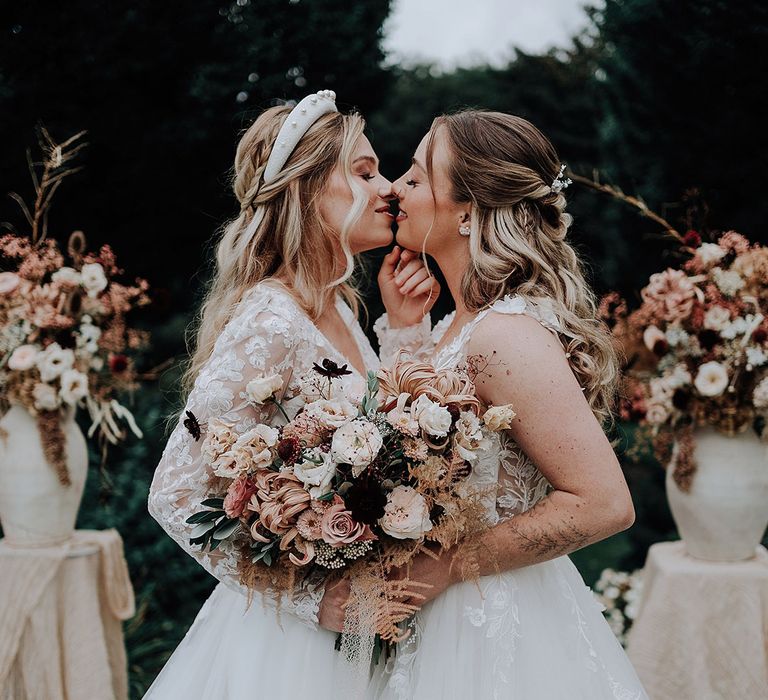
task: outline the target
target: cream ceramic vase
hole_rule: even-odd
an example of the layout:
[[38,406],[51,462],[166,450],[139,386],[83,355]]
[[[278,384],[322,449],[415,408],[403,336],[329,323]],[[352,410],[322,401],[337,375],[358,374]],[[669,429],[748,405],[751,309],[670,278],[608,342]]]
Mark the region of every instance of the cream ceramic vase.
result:
[[88,453],[85,439],[74,418],[74,410],[70,409],[63,419],[62,430],[65,436],[67,463],[71,482],[68,487],[61,484],[54,469],[48,462],[44,454],[35,418],[21,405],[13,405],[0,421],[4,434],[0,434],[0,517],[6,544],[16,547],[40,547],[53,546],[65,542],[72,534],[86,479],[88,466]]
[[680,491],[672,476],[673,468],[667,468],[666,491],[673,516],[688,553],[693,557],[714,561],[738,561],[753,558],[768,524],[768,447],[751,429],[734,437],[729,437],[711,428],[704,428],[694,433],[696,471],[693,475],[690,492]]

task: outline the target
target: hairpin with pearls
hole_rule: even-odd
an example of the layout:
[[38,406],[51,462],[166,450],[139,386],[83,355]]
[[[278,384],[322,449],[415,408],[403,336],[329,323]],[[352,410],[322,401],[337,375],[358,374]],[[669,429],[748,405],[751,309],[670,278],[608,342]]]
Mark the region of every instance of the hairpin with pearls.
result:
[[318,92],[304,97],[293,109],[283,124],[277,136],[263,174],[263,183],[268,184],[276,179],[297,144],[315,122],[326,113],[338,111],[335,103],[336,93],[331,90],[319,90]]
[[553,181],[551,185],[551,190],[556,193],[560,193],[560,192],[568,187],[572,182],[571,178],[564,177],[564,173],[566,168],[566,164],[561,164],[560,170],[558,175]]

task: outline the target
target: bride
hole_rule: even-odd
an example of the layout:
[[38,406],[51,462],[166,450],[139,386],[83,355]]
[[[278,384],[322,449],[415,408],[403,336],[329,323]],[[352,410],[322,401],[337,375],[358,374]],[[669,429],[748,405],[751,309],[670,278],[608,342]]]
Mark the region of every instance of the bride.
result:
[[593,297],[586,284],[575,252],[565,239],[571,218],[565,211],[563,168],[551,143],[527,120],[501,113],[468,111],[437,118],[415,153],[411,169],[395,184],[400,204],[397,239],[404,248],[429,253],[440,267],[457,308],[429,334],[429,317],[413,325],[430,306],[430,275],[414,253],[397,248],[386,258],[378,279],[388,313],[377,322],[384,363],[402,346],[441,369],[469,361],[479,368],[476,391],[485,405],[513,404],[517,416],[484,463],[497,487],[496,508],[488,515],[498,522],[482,535],[478,554],[480,581],[460,580],[458,566],[452,567],[453,549],[436,559],[420,554],[407,572],[410,578],[431,585],[414,619],[414,632],[383,671],[374,675],[369,690],[372,698],[488,700],[492,698],[624,700],[647,698],[631,665],[567,554],[631,526],[634,518],[632,502],[619,465],[600,424],[608,419],[617,370],[609,338],[597,321]]
[[[216,270],[200,313],[196,343],[185,378],[186,408],[201,424],[219,417],[241,433],[259,422],[281,423],[280,416],[255,408],[245,400],[248,381],[278,373],[287,387],[283,403],[301,395],[303,378],[311,374],[312,365],[328,358],[351,369],[344,391],[363,395],[367,370],[375,370],[379,362],[357,321],[357,293],[347,281],[353,271],[353,254],[391,243],[391,184],[378,171],[378,159],[365,135],[362,117],[338,113],[332,90],[305,97],[294,109],[279,106],[266,110],[244,134],[237,148],[234,170],[234,191],[241,207],[238,216],[226,226],[216,249]],[[189,544],[190,527],[185,521],[205,500],[210,470],[202,456],[202,444],[188,432],[182,412],[155,472],[148,500],[149,511],[170,536],[220,582],[199,613],[188,632],[144,697],[152,700],[270,698],[334,698],[342,671],[334,644],[337,635],[317,625],[333,626],[344,587],[324,589],[309,580],[291,597],[283,596],[278,615],[272,597],[257,595],[248,607],[247,592],[239,582],[234,550],[203,552]]]

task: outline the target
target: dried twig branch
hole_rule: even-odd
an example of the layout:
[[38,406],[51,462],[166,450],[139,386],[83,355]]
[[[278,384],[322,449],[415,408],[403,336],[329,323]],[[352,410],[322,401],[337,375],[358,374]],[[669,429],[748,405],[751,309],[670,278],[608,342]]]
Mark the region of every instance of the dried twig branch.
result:
[[636,209],[645,217],[650,219],[661,226],[664,230],[664,233],[682,243],[684,238],[681,233],[674,228],[674,226],[665,219],[651,210],[641,198],[632,196],[626,194],[619,188],[614,186],[601,183],[599,180],[598,172],[594,171],[592,179],[568,171],[567,176],[575,182],[624,202]]

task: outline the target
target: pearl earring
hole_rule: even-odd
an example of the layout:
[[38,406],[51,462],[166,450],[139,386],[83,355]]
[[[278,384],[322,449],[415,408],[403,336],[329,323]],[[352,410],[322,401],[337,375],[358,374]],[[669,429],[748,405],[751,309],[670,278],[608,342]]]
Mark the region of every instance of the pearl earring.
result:
[[471,232],[471,228],[470,228],[469,224],[463,224],[459,226],[459,234],[462,236],[466,237],[470,236]]

